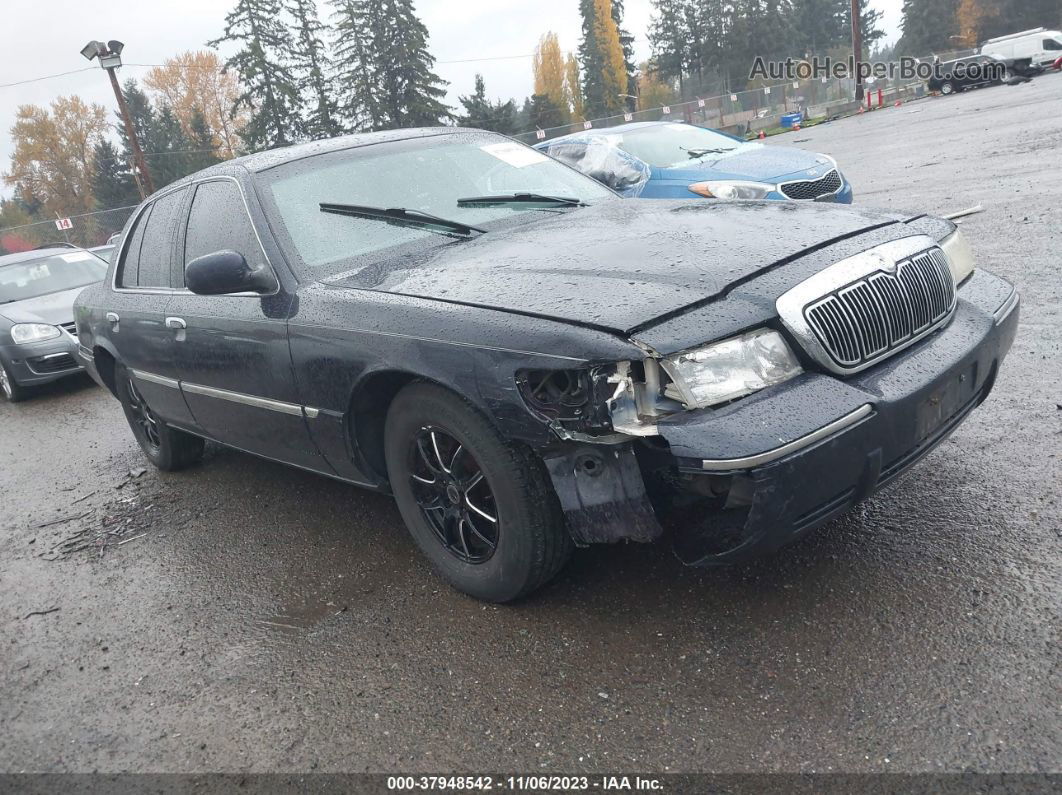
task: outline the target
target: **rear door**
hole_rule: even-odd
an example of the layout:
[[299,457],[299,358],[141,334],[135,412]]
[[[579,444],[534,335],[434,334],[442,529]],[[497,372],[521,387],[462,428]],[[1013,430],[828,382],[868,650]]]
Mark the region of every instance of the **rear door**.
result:
[[106,318],[106,335],[113,343],[121,361],[136,380],[138,390],[157,415],[175,425],[190,427],[194,422],[178,386],[173,334],[166,326],[167,309],[175,291],[172,275],[172,261],[180,212],[189,192],[187,188],[180,188],[159,197],[144,207],[130,229],[120,255]]
[[[240,449],[301,466],[332,473],[311,440],[296,389],[288,340],[287,320],[293,297],[282,288],[275,294],[196,295],[184,290],[174,296],[167,312],[181,328],[172,332],[182,391],[196,421],[211,438]],[[179,262],[177,277],[183,283],[184,266],[195,258],[222,250],[236,250],[252,265],[269,264],[248,214],[240,185],[230,177],[200,182],[194,187],[185,230],[178,240]]]

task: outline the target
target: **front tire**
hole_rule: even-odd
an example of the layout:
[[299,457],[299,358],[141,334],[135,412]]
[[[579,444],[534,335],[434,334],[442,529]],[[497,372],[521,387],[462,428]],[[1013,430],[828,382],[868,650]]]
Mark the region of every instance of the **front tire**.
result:
[[26,399],[29,395],[29,390],[25,387],[19,385],[9,371],[4,363],[0,360],[0,392],[7,401],[12,403],[16,403]]
[[164,471],[177,471],[196,463],[202,458],[205,444],[202,438],[170,427],[152,411],[137,386],[134,378],[124,366],[116,365],[115,374],[118,396],[133,433],[143,452],[155,467]]
[[941,89],[941,94],[945,96],[951,95],[955,93],[956,89],[953,83],[949,81],[942,84]]
[[504,440],[494,427],[467,402],[439,386],[418,382],[404,388],[392,402],[385,424],[385,456],[391,487],[404,520],[415,541],[439,573],[457,589],[476,598],[494,602],[508,602],[533,592],[554,577],[569,559],[573,545],[549,477],[541,461],[527,448]]

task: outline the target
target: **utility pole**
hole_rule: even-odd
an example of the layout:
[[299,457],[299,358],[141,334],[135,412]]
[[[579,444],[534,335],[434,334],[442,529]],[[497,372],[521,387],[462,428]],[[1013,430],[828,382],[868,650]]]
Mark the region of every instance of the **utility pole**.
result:
[[81,54],[90,61],[98,57],[102,68],[107,71],[129,142],[132,149],[136,170],[139,174],[135,180],[142,200],[155,191],[150,173],[147,168],[143,153],[115,72],[121,65],[120,55],[125,45],[121,42],[114,39],[106,43],[92,40],[81,50]]
[[855,68],[856,94],[856,98],[861,104],[864,97],[864,94],[861,75],[858,67],[858,63],[861,59],[862,55],[862,36],[860,14],[860,0],[851,0],[851,19],[853,54],[853,65]]

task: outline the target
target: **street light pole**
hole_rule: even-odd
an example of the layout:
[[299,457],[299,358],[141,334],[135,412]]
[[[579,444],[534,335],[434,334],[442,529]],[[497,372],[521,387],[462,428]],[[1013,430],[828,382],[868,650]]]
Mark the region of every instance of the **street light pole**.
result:
[[124,98],[122,93],[113,67],[107,69],[110,80],[123,121],[127,136],[131,146],[136,167],[140,174],[140,178],[137,182],[142,199],[155,191],[150,174],[147,168],[143,153]]
[[121,42],[113,40],[106,43],[91,40],[80,53],[90,61],[98,56],[101,67],[107,71],[110,81],[133,155],[136,171],[139,172],[136,184],[142,200],[155,191],[138,138],[116,75],[115,70],[121,66],[120,54],[124,46]]
[[856,92],[856,98],[861,104],[864,97],[863,87],[858,64],[862,56],[862,35],[860,17],[860,0],[851,0],[851,20],[853,51],[853,64],[855,68]]

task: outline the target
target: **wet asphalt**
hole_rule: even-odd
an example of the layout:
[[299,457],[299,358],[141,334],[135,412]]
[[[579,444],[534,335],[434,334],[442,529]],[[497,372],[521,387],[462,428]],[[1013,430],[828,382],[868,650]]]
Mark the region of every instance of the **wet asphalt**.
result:
[[830,153],[855,184],[858,204],[944,213],[981,203],[986,210],[961,224],[984,265],[1017,283],[1024,298],[1019,335],[992,395],[947,442],[896,484],[803,542],[766,561],[724,571],[686,570],[663,545],[582,549],[555,584],[514,607],[486,606],[448,589],[417,554],[390,499],[239,453],[215,450],[201,467],[176,475],[147,470],[116,401],[83,377],[55,385],[28,403],[0,405],[0,763],[2,771],[907,771],[1058,771],[1062,765],[1059,629],[1062,622],[1062,276],[1062,75],[1048,75],[1027,86],[987,88],[952,98],[920,101],[786,135],[774,141]]

